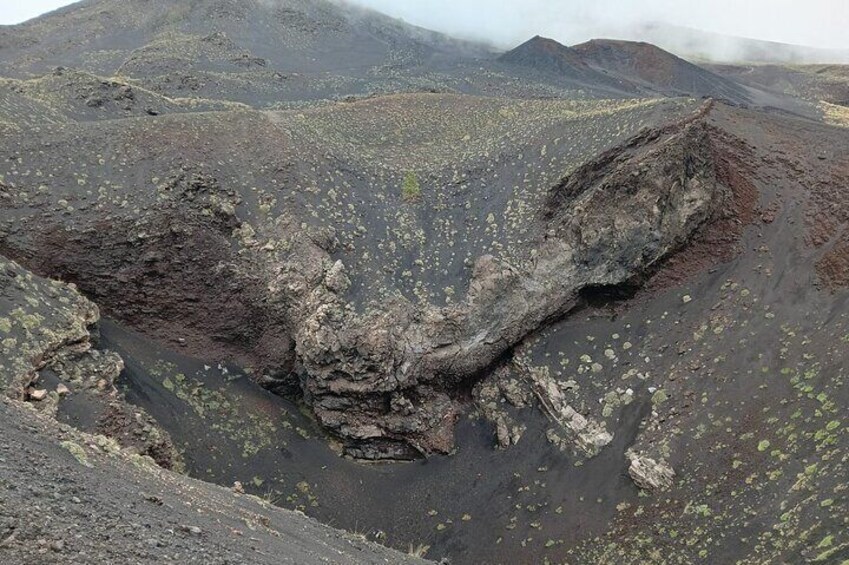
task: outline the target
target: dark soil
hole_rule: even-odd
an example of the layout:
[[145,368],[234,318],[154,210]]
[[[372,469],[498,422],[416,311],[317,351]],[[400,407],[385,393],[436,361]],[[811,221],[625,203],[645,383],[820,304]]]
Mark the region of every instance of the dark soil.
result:
[[[544,438],[545,420],[536,410],[526,410],[521,416],[530,427],[525,441],[507,451],[494,449],[493,428],[487,423],[471,416],[458,422],[458,449],[451,455],[403,464],[364,465],[341,458],[331,450],[317,426],[302,415],[298,407],[255,386],[241,371],[177,355],[110,322],[103,323],[104,346],[121,353],[128,366],[119,383],[129,400],[149,410],[171,435],[184,456],[189,475],[226,486],[240,480],[246,490],[340,528],[361,533],[402,550],[422,544],[430,546],[427,558],[449,557],[452,563],[497,563],[540,559],[547,553],[521,546],[526,537],[539,538],[538,530],[528,524],[539,518],[573,543],[587,535],[602,533],[613,509],[596,501],[597,493],[606,493],[605,499],[636,500],[637,491],[626,474],[625,449],[631,444],[646,410],[645,401],[625,409],[617,429],[622,433],[603,455],[575,468],[576,459],[550,445]],[[174,384],[179,373],[187,377],[186,394],[162,386],[166,377]],[[202,405],[227,400],[226,409],[198,411],[190,407]],[[180,396],[197,399],[188,404]]]
[[[407,557],[364,542],[362,538],[454,563],[844,563],[849,557],[847,531],[849,308],[849,130],[826,123],[819,99],[839,97],[841,69],[799,70],[701,68],[650,45],[599,40],[572,49],[538,37],[501,57],[485,46],[453,40],[352,6],[315,0],[88,1],[0,33],[0,254],[0,291],[0,383],[14,400],[0,402],[0,562],[402,562]],[[653,487],[636,475],[634,461],[671,475]],[[121,376],[83,393],[92,366],[117,376]],[[187,473],[191,479],[150,465],[148,456]],[[276,505],[353,532],[344,535]],[[231,492],[235,483],[265,501]],[[366,465],[358,459],[414,459]],[[98,307],[106,314],[97,343]]]
[[7,564],[88,563],[155,563],[172,562],[214,564],[235,563],[414,563],[422,562],[326,527],[298,514],[276,508],[258,499],[159,469],[155,465],[121,455],[108,455],[94,446],[92,436],[84,436],[37,414],[29,407],[0,398],[0,426],[3,430],[3,440],[0,444],[0,558]]

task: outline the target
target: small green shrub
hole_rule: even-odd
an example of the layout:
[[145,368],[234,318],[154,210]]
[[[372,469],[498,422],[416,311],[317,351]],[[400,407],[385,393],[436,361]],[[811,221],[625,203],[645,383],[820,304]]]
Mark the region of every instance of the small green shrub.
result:
[[404,178],[402,186],[402,196],[405,201],[411,201],[419,199],[422,193],[421,187],[417,175],[413,172],[408,172]]
[[84,449],[79,445],[71,441],[61,441],[61,446],[67,450],[79,463],[85,467],[92,467],[92,464],[88,460],[87,455]]

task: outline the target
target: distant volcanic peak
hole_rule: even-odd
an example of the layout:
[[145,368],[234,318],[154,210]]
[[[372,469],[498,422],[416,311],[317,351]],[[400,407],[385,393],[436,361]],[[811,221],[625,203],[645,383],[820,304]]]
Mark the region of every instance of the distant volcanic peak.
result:
[[604,67],[628,65],[655,66],[690,65],[687,61],[650,43],[621,40],[605,39],[595,39],[572,47],[573,51],[589,65],[596,65]]
[[572,48],[590,68],[604,72],[635,84],[641,84],[659,92],[670,93],[687,93],[694,96],[711,96],[738,102],[746,102],[746,95],[742,88],[738,85],[650,43],[607,39],[595,39]]
[[554,40],[537,36],[499,57],[502,62],[532,69],[579,83],[615,89],[621,92],[636,92],[678,96],[684,94],[697,97],[709,96],[739,103],[747,102],[748,98],[744,89],[735,83],[687,61],[650,43],[609,39],[596,39],[571,47],[563,45]]
[[573,57],[578,57],[571,48],[553,39],[544,37],[539,35],[537,35],[532,38],[517,48],[518,49],[535,50],[541,52],[545,52],[560,55],[569,55]]
[[572,69],[586,70],[587,66],[580,55],[572,49],[554,40],[537,35],[521,45],[501,56],[500,61],[534,67],[540,70],[562,72]]
[[628,49],[637,50],[641,49],[666,52],[664,50],[651,43],[643,41],[637,41],[603,38],[595,38],[583,43],[572,46],[573,50],[581,52],[588,51],[597,48],[605,48]]

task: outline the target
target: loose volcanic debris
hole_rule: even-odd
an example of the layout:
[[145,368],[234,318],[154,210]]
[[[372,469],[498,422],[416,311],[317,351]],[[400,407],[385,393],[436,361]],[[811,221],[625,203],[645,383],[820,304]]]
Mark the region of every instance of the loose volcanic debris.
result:
[[427,564],[418,557],[394,551],[341,531],[323,525],[299,513],[278,508],[257,497],[237,494],[221,487],[202,482],[163,469],[135,453],[117,448],[102,437],[81,433],[6,397],[0,399],[0,421],[6,441],[0,443],[0,467],[4,483],[3,512],[0,516],[0,553],[5,563],[112,563],[130,560],[141,563],[159,563],[170,560],[216,564],[243,562],[262,564],[318,564],[332,562],[359,564]]

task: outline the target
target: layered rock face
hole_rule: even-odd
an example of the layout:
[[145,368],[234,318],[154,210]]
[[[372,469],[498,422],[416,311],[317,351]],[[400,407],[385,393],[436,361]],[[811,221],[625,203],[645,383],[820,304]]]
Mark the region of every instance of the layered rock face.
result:
[[326,270],[324,284],[314,289],[304,304],[305,316],[295,339],[304,394],[321,422],[349,444],[349,453],[364,458],[391,458],[450,451],[453,446],[453,424],[459,407],[453,399],[531,333],[569,312],[579,303],[582,290],[623,284],[638,278],[687,241],[721,204],[725,192],[716,179],[709,132],[697,121],[674,132],[649,132],[584,166],[551,190],[545,214],[540,216],[530,265],[518,267],[484,256],[477,261],[465,301],[451,307],[416,307],[401,299],[372,315],[356,315],[337,294],[348,286],[340,263]]

